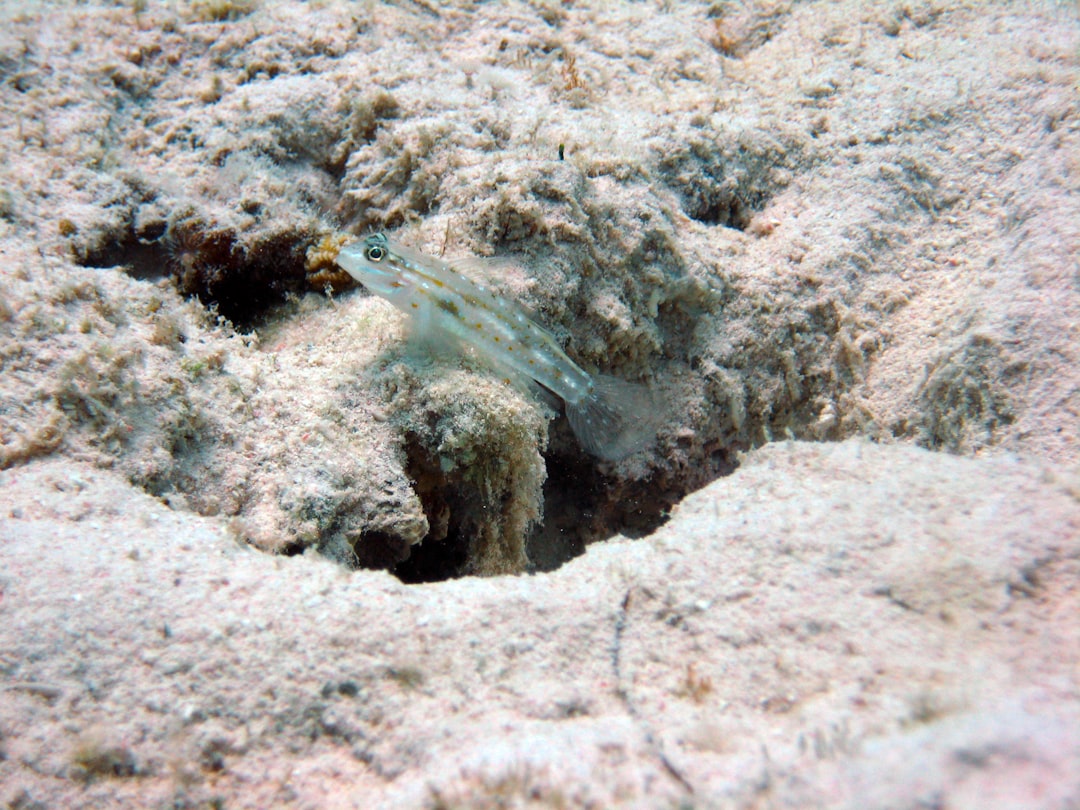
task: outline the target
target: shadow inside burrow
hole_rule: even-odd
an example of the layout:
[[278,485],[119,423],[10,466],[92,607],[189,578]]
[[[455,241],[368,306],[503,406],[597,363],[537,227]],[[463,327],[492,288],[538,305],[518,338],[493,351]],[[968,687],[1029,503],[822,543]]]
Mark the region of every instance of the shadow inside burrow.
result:
[[[577,445],[564,415],[551,423],[551,446],[545,456],[547,475],[543,488],[543,518],[532,527],[524,542],[529,564],[523,573],[550,572],[585,552],[587,546],[618,536],[640,539],[666,523],[672,506],[686,493],[680,488],[656,480],[624,481],[611,474],[604,463],[596,461]],[[448,480],[426,452],[414,444],[407,451],[409,462],[406,471],[413,481],[423,482],[416,488],[431,526],[438,526],[437,536],[429,536],[409,550],[409,557],[386,569],[406,584],[434,582],[470,575],[475,517],[468,512],[476,504],[455,482]]]
[[527,552],[532,566],[538,571],[552,571],[585,552],[588,545],[607,540],[617,535],[633,538],[646,536],[667,522],[672,499],[646,482],[620,483],[603,471],[590,456],[571,450],[567,452],[549,454],[546,460],[548,476],[544,486],[545,520],[532,531],[527,542]]
[[306,234],[281,234],[249,249],[240,247],[235,233],[228,230],[203,229],[196,225],[188,224],[168,231],[162,226],[137,233],[130,231],[119,238],[75,258],[81,266],[92,268],[120,268],[133,278],[150,282],[172,279],[181,294],[195,296],[207,310],[226,320],[241,334],[248,334],[276,317],[275,313],[293,298],[310,290],[306,270],[306,251],[311,239]]

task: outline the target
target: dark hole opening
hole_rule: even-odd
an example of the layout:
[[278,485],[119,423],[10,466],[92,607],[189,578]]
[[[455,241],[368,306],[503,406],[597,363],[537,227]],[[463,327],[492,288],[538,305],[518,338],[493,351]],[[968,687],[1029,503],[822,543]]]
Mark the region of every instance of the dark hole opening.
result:
[[290,293],[300,294],[306,290],[305,260],[306,244],[300,237],[284,235],[264,242],[246,251],[236,243],[235,235],[226,231],[205,231],[193,226],[184,226],[169,234],[158,234],[151,240],[130,234],[126,239],[112,243],[84,257],[81,262],[83,266],[101,268],[122,267],[134,278],[151,281],[172,277],[181,293],[197,296],[204,306],[230,321],[239,332],[247,333],[261,325],[270,311],[286,302]]
[[[583,553],[588,545],[608,539],[617,534],[635,538],[647,535],[667,521],[670,507],[683,493],[650,481],[620,483],[601,472],[594,460],[564,441],[556,441],[565,451],[553,451],[547,457],[547,479],[544,486],[544,519],[529,535],[526,546],[531,571],[552,571]],[[453,492],[458,483],[442,479],[433,487],[432,468],[425,463],[426,456],[415,448],[410,451],[409,475],[420,484],[417,488],[431,525],[438,525],[438,514],[448,507],[451,517],[442,538],[428,538],[412,547],[408,558],[388,569],[406,584],[442,581],[468,574],[471,529],[468,518],[469,496]]]
[[439,541],[424,542],[412,547],[410,557],[392,569],[392,573],[405,584],[416,584],[442,581],[460,576],[467,561],[468,540],[458,530],[448,532],[445,538]]

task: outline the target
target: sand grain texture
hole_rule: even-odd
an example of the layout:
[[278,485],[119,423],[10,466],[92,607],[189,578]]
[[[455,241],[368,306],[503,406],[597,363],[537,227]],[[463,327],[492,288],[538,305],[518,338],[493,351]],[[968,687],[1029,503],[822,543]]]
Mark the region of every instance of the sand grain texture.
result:
[[[896,807],[935,801],[958,807],[1064,807],[1078,798],[1078,720],[1080,513],[1075,484],[1013,458],[973,461],[852,441],[834,445],[779,443],[758,451],[735,473],[686,499],[666,526],[647,540],[605,542],[553,574],[405,586],[384,572],[349,572],[316,556],[272,558],[241,545],[216,521],[176,513],[109,474],[61,461],[37,462],[3,474],[0,487],[5,505],[2,644],[5,660],[3,799],[55,806],[160,806],[176,800],[196,807],[220,796],[227,807],[519,806],[758,806]],[[86,774],[87,747],[114,753]]]

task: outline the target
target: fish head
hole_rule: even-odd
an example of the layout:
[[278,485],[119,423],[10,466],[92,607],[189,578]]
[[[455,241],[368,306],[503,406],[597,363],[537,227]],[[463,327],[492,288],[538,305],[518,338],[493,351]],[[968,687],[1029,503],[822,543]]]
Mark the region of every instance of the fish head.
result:
[[411,280],[405,264],[396,254],[386,236],[380,233],[376,233],[345,247],[339,252],[336,261],[349,275],[373,293],[392,301],[410,293],[415,285]]

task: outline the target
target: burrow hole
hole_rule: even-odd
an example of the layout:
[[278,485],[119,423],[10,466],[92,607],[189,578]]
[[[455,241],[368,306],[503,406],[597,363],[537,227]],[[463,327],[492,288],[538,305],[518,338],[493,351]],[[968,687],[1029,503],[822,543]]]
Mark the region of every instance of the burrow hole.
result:
[[[239,248],[233,233],[184,227],[166,235],[164,226],[117,241],[82,259],[86,267],[123,267],[131,276],[149,281],[173,277],[181,293],[196,296],[204,305],[230,321],[239,332],[253,331],[293,294],[307,292],[304,240],[291,237],[269,242],[248,253]],[[527,536],[526,548],[532,571],[551,571],[584,552],[587,545],[615,536],[642,537],[665,523],[670,509],[687,491],[679,482],[621,482],[608,476],[575,443],[562,424],[563,437],[546,456],[547,478],[543,489],[545,518]],[[358,550],[360,567],[388,570],[406,584],[433,582],[468,575],[470,528],[467,495],[459,491],[454,481],[444,481],[442,487],[421,496],[433,524],[438,510],[450,509],[445,536],[409,547],[395,536],[366,533]],[[422,453],[410,453],[409,474],[414,481],[432,473]],[[298,543],[285,547],[285,555],[304,553],[305,547]],[[720,476],[734,466],[723,460],[714,475]]]

